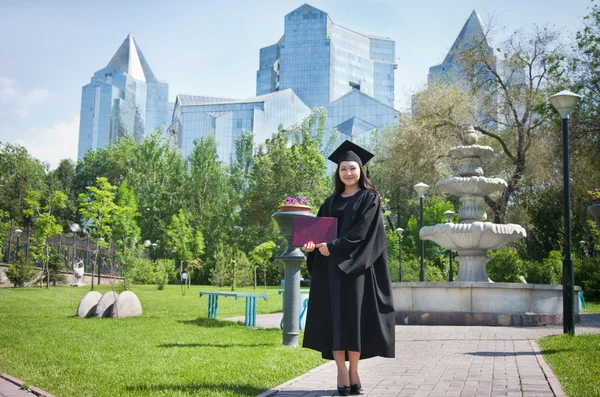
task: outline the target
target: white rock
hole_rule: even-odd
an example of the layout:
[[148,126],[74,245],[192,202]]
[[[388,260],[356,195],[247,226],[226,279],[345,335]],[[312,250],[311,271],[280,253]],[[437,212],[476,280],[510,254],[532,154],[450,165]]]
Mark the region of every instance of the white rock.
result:
[[140,302],[138,298],[134,292],[130,291],[124,291],[117,297],[112,310],[111,317],[116,318],[121,318],[139,316],[142,314],[142,307]]
[[77,311],[77,316],[82,318],[91,316],[95,315],[96,306],[103,295],[96,291],[90,291],[82,298],[78,306]]
[[118,294],[112,291],[108,291],[100,299],[96,307],[95,313],[94,315],[98,317],[110,317],[113,305],[118,295]]

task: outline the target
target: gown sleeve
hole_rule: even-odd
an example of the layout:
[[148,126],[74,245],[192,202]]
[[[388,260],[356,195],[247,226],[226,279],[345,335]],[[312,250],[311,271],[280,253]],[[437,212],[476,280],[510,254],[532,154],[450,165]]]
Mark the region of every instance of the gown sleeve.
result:
[[357,209],[359,212],[356,223],[342,236],[332,241],[327,244],[329,250],[332,255],[338,258],[338,266],[347,274],[363,271],[372,265],[375,259],[381,254],[382,248],[385,249],[385,242],[381,242],[381,231],[385,235],[381,218],[381,211],[379,197],[375,192],[367,192],[368,196],[364,200]]
[[[319,252],[316,248],[313,252],[310,252],[306,253],[306,258],[307,268],[310,275],[312,276],[312,272],[314,261],[315,261],[316,253]],[[326,200],[321,206],[316,216],[318,217],[323,216],[325,206],[327,202]]]

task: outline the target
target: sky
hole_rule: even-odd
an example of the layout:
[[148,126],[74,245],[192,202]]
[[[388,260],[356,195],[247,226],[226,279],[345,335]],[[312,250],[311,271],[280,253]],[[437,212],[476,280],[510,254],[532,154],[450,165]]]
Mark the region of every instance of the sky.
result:
[[[169,100],[174,101],[177,94],[186,94],[238,98],[254,97],[260,48],[273,44],[282,37],[285,15],[305,3],[300,0],[259,1],[255,0],[180,0],[171,3],[152,0],[0,0],[0,142],[22,144],[35,157],[55,168],[63,157],[76,160],[82,87],[87,84],[94,73],[106,66],[130,31],[157,78],[169,82]],[[492,19],[497,29],[496,40],[500,40],[516,30],[548,25],[560,31],[565,43],[572,42],[575,32],[582,27],[583,17],[589,13],[590,0],[429,0],[423,1],[391,0],[312,0],[309,4],[329,14],[333,22],[357,32],[389,37],[395,41],[398,68],[395,77],[395,108],[406,111],[412,93],[425,87],[429,67],[441,63],[472,11],[476,10],[487,24]]]

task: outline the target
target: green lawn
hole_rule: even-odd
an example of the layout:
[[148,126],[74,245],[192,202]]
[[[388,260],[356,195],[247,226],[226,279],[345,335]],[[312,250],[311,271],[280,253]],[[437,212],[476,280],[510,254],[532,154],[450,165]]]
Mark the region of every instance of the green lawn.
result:
[[[141,317],[117,320],[92,318],[82,319],[75,316],[78,301],[89,291],[89,287],[26,288],[22,289],[0,288],[0,370],[61,397],[84,396],[252,396],[295,377],[323,363],[319,353],[307,349],[282,347],[282,332],[277,329],[248,329],[242,325],[207,318],[207,297],[198,298],[199,290],[216,290],[216,288],[192,286],[183,297],[179,286],[166,286],[165,290],[159,292],[155,286],[133,286],[132,290],[137,294],[142,304],[144,313]],[[232,298],[219,298],[219,319],[243,315],[245,311],[245,299],[236,301]],[[281,310],[281,297],[275,288],[266,291],[269,301],[259,300],[257,306],[259,313],[275,313]],[[265,289],[240,289],[236,291],[265,293]],[[101,284],[99,291],[104,293],[111,288]]]
[[544,358],[560,382],[565,393],[570,397],[587,397],[600,396],[600,334],[583,334],[572,337],[567,335],[558,335],[541,338],[538,342]]
[[581,312],[583,313],[600,313],[600,302],[586,302],[586,309]]

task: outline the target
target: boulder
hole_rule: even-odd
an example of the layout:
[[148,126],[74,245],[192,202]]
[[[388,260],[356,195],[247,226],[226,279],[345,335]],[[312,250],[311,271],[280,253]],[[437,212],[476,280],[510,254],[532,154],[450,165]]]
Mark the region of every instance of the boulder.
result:
[[94,315],[98,317],[110,317],[113,306],[118,294],[112,291],[104,293],[100,299],[96,307],[95,313]]
[[103,295],[96,291],[90,291],[82,298],[78,306],[77,311],[77,316],[82,318],[89,317],[95,315],[97,305],[102,296]]
[[116,318],[121,318],[139,316],[142,314],[142,307],[140,302],[138,298],[134,292],[130,291],[124,291],[117,297],[112,310],[111,317]]

